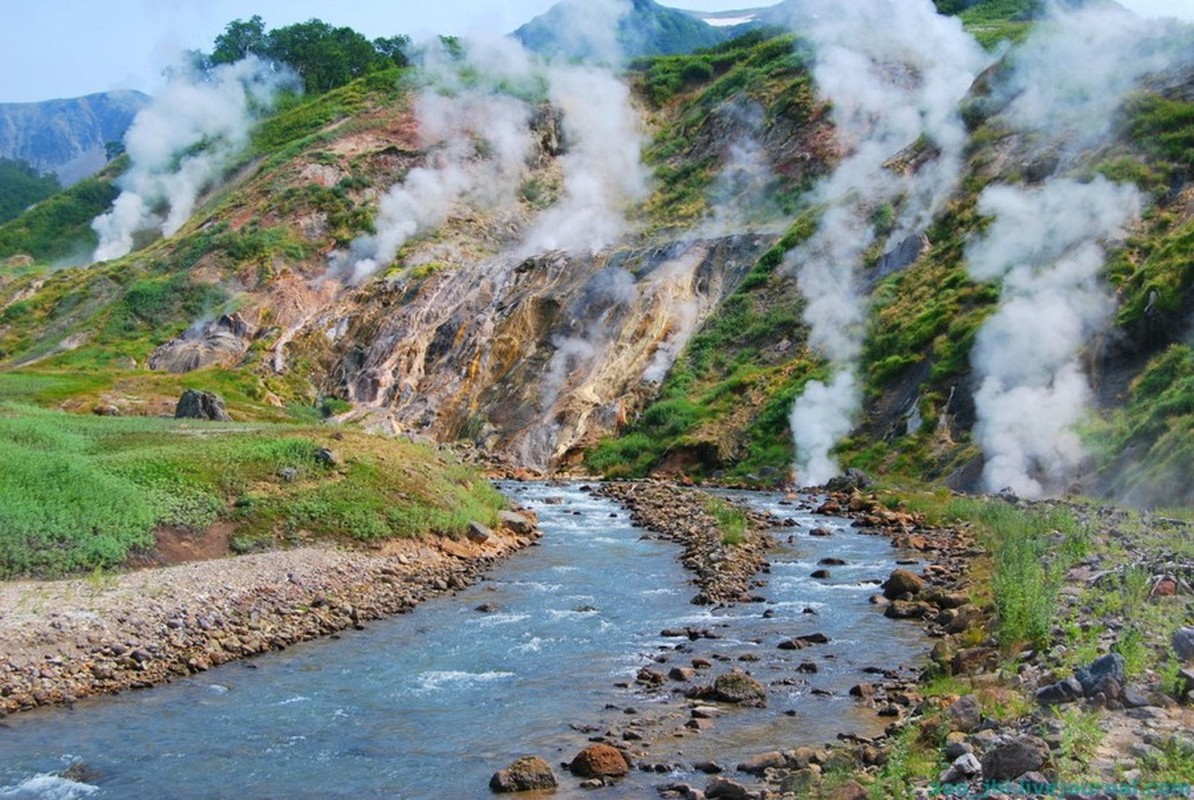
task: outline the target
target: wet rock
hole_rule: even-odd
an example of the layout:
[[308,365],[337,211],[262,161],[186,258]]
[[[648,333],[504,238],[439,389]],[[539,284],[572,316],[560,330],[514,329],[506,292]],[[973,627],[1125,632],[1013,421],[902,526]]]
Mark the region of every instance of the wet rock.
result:
[[811,573],[810,577],[814,579],[829,579],[831,576],[829,570],[825,569],[820,569]]
[[982,774],[986,780],[1001,781],[1013,780],[1026,773],[1040,769],[1048,760],[1050,752],[1048,744],[1037,736],[1021,735],[1011,737],[998,742],[981,758]]
[[547,762],[537,756],[526,756],[516,760],[508,767],[494,773],[489,782],[490,789],[498,793],[509,793],[552,789],[558,786],[556,776]]
[[854,697],[866,699],[872,697],[875,693],[875,688],[873,684],[867,682],[863,682],[854,686],[849,690],[849,694]]
[[931,609],[928,605],[924,603],[899,600],[891,600],[884,610],[884,617],[891,619],[920,619],[925,617]]
[[745,786],[737,782],[722,778],[714,778],[706,788],[705,795],[710,800],[750,800],[751,794]]
[[599,743],[590,745],[581,750],[568,765],[568,769],[575,775],[582,778],[605,777],[621,777],[628,773],[631,765],[626,756],[619,750],[609,745]]
[[715,762],[711,761],[701,761],[693,764],[693,770],[707,774],[718,774],[724,771],[723,767]]
[[785,767],[787,762],[783,754],[777,751],[772,751],[755,756],[736,766],[738,770],[751,775],[762,776],[767,769],[776,769]]
[[924,587],[924,580],[907,569],[895,569],[881,586],[884,596],[890,600],[900,599],[907,595],[916,596]]
[[696,706],[690,710],[691,717],[695,719],[711,719],[722,716],[723,712],[718,708],[710,706]]
[[585,790],[593,790],[602,788],[606,785],[604,780],[601,778],[593,778],[581,782],[578,787]]
[[1116,653],[1111,653],[1096,660],[1086,667],[1076,670],[1074,676],[1081,685],[1084,695],[1091,698],[1102,689],[1105,682],[1110,679],[1122,686],[1125,679],[1124,669],[1125,665],[1123,657]]
[[950,767],[941,773],[940,780],[942,784],[952,784],[966,781],[983,774],[983,768],[978,758],[968,752],[957,757],[952,763]]
[[712,689],[712,698],[720,701],[733,704],[765,705],[767,693],[765,686],[751,676],[741,672],[731,672],[720,675],[715,679]]
[[660,671],[645,667],[640,669],[636,677],[636,682],[649,686],[659,686],[666,682],[666,676]]
[[692,668],[680,667],[673,667],[669,672],[668,677],[673,680],[677,681],[686,682],[692,680],[696,674],[696,670]]
[[196,419],[213,421],[230,422],[231,418],[226,411],[223,400],[218,394],[188,388],[183,394],[177,403],[174,416],[179,419]]

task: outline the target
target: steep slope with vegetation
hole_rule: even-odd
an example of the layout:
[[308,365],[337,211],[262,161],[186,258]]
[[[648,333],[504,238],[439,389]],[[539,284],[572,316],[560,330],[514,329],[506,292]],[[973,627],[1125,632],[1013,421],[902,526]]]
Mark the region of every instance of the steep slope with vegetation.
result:
[[[195,213],[171,236],[140,234],[128,256],[71,270],[56,267],[95,246],[88,222],[113,202],[123,161],[0,228],[0,340],[5,398],[84,413],[97,409],[147,416],[169,413],[184,387],[219,391],[237,420],[273,424],[312,421],[322,413],[380,429],[467,443],[516,465],[548,469],[580,465],[613,476],[654,474],[781,485],[791,480],[791,405],[810,381],[828,378],[827,363],[809,346],[800,287],[787,258],[818,229],[824,210],[809,193],[848,153],[813,77],[811,44],[798,36],[764,29],[696,53],[640,58],[626,73],[647,138],[642,153],[650,185],[615,202],[631,229],[593,249],[526,248],[537,219],[567,199],[587,130],[572,126],[547,73],[488,81],[461,42],[444,41],[446,73],[406,67],[401,38],[371,43],[314,22],[282,36],[255,19],[230,24],[208,66],[251,52],[279,58],[283,42],[310,41],[367,52],[358,71],[324,77],[317,46],[290,59],[309,91],[283,97],[276,112],[256,124],[250,144],[199,194]],[[860,364],[865,411],[838,452],[845,465],[975,489],[981,472],[971,359],[976,333],[997,307],[999,289],[967,273],[967,246],[991,224],[978,209],[982,189],[997,184],[1032,185],[1056,170],[1060,157],[1011,125],[996,66],[979,80],[962,110],[970,138],[958,187],[918,235],[891,241],[902,200],[872,209],[878,238],[865,255],[868,326]],[[1171,72],[1147,79],[1115,112],[1114,138],[1066,160],[1064,174],[1082,182],[1097,175],[1136,183],[1147,194],[1145,214],[1104,271],[1116,291],[1115,327],[1089,355],[1099,417],[1081,431],[1094,455],[1081,476],[1086,489],[1149,504],[1189,501],[1192,359],[1185,338],[1189,313],[1191,77]],[[462,139],[427,139],[428,108],[496,99],[521,104],[530,142],[512,197],[486,206],[464,192],[437,218],[400,240],[393,258],[356,277],[359,247],[375,242],[403,183],[451,162],[464,173],[486,167],[501,149],[481,128],[467,128]],[[960,12],[975,31],[995,20],[1001,38],[1032,16],[1027,5],[987,2]],[[198,481],[204,513],[237,519],[241,489]],[[918,141],[891,155],[890,170],[916,171],[935,157],[931,143]],[[63,445],[90,475],[108,468],[89,459],[89,430]],[[304,524],[266,514],[258,528],[282,537]]]

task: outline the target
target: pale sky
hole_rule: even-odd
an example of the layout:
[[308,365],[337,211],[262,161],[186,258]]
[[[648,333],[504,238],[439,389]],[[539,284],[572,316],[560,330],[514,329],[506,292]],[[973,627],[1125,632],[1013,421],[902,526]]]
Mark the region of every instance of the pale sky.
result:
[[[100,91],[135,88],[152,93],[159,83],[161,72],[182,49],[210,51],[214,39],[230,21],[260,14],[269,29],[317,18],[335,26],[349,26],[370,38],[406,34],[418,40],[434,34],[505,34],[551,7],[557,0],[271,0],[0,0],[0,102],[27,102],[79,96]],[[1194,21],[1194,0],[1120,0],[1124,4],[1143,14],[1180,17]],[[727,10],[771,5],[779,0],[667,0],[664,4],[696,10]]]

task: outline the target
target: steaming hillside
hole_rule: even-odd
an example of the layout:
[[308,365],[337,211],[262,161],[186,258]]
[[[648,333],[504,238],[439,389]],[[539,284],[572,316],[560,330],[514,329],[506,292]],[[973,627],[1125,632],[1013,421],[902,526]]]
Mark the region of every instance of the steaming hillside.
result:
[[[756,32],[704,52],[643,60],[627,73],[537,60],[511,41],[422,52],[410,70],[376,72],[324,95],[278,101],[277,74],[243,61],[177,92],[208,126],[190,139],[166,93],[137,120],[123,177],[49,201],[0,231],[0,388],[72,410],[154,414],[170,409],[182,385],[220,390],[237,418],[289,420],[323,409],[368,427],[472,445],[513,465],[545,469],[583,465],[614,475],[661,473],[777,483],[822,481],[848,466],[908,474],[956,486],[1052,495],[1076,487],[1150,504],[1191,500],[1189,391],[1194,370],[1188,342],[1194,126],[1194,35],[1106,8],[1072,11],[1042,22],[998,60],[928,1],[818,14],[817,2],[786,8],[790,35]],[[64,220],[86,217],[87,267],[57,270]],[[618,31],[618,5],[596,30]]]

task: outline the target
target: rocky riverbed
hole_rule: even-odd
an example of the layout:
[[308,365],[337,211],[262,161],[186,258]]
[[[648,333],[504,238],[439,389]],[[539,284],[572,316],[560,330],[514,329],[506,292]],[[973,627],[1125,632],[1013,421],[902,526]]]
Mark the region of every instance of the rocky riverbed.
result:
[[[887,781],[907,782],[909,748],[916,747],[942,766],[934,776],[913,781],[922,797],[944,792],[958,796],[1109,797],[1108,791],[1150,791],[1156,796],[1193,797],[1194,715],[1188,702],[1194,695],[1194,629],[1178,627],[1173,646],[1179,672],[1168,687],[1154,671],[1128,680],[1124,657],[1113,651],[1127,629],[1122,615],[1098,620],[1104,632],[1095,639],[1102,656],[1068,675],[1056,666],[1067,650],[1061,643],[1049,652],[1015,650],[1010,658],[991,636],[996,621],[990,599],[975,598],[974,566],[987,561],[968,529],[928,527],[920,516],[891,508],[855,487],[830,495],[818,512],[851,517],[861,531],[888,536],[894,545],[923,555],[921,572],[895,570],[872,600],[888,618],[917,620],[934,641],[930,666],[917,676],[879,668],[849,693],[887,723],[879,736],[828,735],[825,745],[785,748],[783,741],[737,765],[710,760],[684,765],[660,761],[650,748],[665,737],[715,735],[716,720],[728,710],[765,702],[767,688],[738,667],[713,678],[717,666],[703,658],[670,670],[643,669],[638,684],[693,683],[683,707],[627,710],[634,718],[620,724],[607,718],[592,727],[592,742],[620,750],[628,767],[664,774],[679,769],[708,773],[706,782],[662,780],[656,786],[661,797],[762,799],[813,796],[852,800],[884,795]],[[685,547],[684,561],[701,589],[694,603],[756,601],[766,567],[767,529],[784,521],[752,517],[752,534],[740,554],[717,538],[702,495],[667,484],[608,484],[599,491],[624,503],[642,526]],[[1158,613],[1189,617],[1191,565],[1174,552],[1153,552],[1142,539],[1128,544],[1150,574],[1150,602],[1171,604]],[[1113,575],[1096,556],[1068,572],[1059,613],[1090,613],[1079,605],[1086,590]],[[1074,507],[1075,514],[1093,537],[1125,538],[1123,512]],[[619,768],[598,776],[576,773],[591,788],[616,782],[623,771]],[[1083,785],[1063,785],[1075,773],[1085,776]],[[1145,525],[1175,525],[1175,520],[1147,520]]]
[[475,526],[468,537],[457,540],[441,537],[392,541],[375,550],[349,550],[329,546],[300,548],[70,580],[0,582],[0,715],[56,704],[68,704],[85,697],[147,687],[247,657],[407,611],[425,599],[469,585],[498,559],[530,544],[539,536],[530,513],[506,512],[497,531]]

